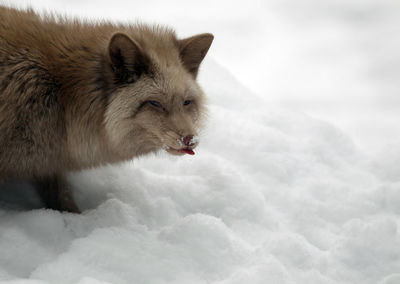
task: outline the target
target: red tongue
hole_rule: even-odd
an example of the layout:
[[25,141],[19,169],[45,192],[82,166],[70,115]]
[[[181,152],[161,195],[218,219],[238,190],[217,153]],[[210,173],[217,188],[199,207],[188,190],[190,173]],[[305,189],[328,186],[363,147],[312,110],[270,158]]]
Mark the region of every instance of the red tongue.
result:
[[190,155],[194,155],[195,153],[193,150],[189,149],[181,149],[180,152],[185,153]]

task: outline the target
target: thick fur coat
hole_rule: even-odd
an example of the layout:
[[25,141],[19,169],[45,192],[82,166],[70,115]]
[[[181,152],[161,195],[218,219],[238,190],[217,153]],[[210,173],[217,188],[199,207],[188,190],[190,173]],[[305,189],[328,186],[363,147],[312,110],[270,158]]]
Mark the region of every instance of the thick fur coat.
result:
[[121,25],[109,23],[86,23],[76,20],[72,21],[54,16],[39,16],[31,10],[21,11],[0,6],[0,180],[10,178],[24,179],[33,182],[47,207],[60,210],[79,212],[71,194],[65,176],[67,172],[128,160],[138,156],[164,149],[173,154],[192,153],[198,142],[196,136],[201,125],[204,112],[204,95],[196,80],[199,67],[213,40],[212,34],[203,34],[184,39],[178,39],[173,31],[167,28],[142,25]]

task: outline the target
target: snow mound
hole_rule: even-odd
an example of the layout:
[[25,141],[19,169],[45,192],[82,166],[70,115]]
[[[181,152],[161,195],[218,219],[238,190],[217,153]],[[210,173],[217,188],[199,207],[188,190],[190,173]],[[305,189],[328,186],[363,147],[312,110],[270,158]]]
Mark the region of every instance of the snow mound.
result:
[[398,182],[374,175],[374,170],[348,137],[330,124],[316,120],[304,114],[275,108],[243,87],[222,68],[209,59],[203,67],[200,80],[209,98],[208,126],[200,138],[200,144],[196,156],[172,157],[163,153],[139,159],[120,165],[71,174],[70,178],[78,203],[84,212],[81,216],[36,208],[40,205],[27,187],[22,191],[20,185],[5,185],[0,204],[0,280],[4,283],[76,283],[83,284],[116,283],[155,284],[178,283],[211,283],[215,284],[264,283],[367,283],[391,284],[400,282],[400,217],[400,192]]

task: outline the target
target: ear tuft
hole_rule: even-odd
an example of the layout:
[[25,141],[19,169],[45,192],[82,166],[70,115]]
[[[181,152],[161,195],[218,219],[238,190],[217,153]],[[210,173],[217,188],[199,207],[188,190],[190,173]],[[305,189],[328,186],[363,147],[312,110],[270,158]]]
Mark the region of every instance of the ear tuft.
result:
[[122,33],[115,33],[112,37],[109,43],[108,49],[108,53],[111,65],[114,72],[116,81],[122,83],[132,83],[138,79],[143,73],[148,73],[149,69],[149,60],[147,56],[142,52],[138,44],[128,36]]
[[198,70],[200,65],[202,61],[206,55],[213,41],[214,37],[211,33],[206,33],[187,38],[179,41],[180,50],[180,54],[184,67],[195,77],[197,77]]

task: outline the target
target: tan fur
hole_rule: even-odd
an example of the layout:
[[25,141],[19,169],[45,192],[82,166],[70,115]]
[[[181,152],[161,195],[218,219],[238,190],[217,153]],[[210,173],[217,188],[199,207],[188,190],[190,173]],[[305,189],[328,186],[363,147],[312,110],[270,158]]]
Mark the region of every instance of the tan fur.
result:
[[[189,147],[181,144],[186,135],[197,135],[204,113],[204,95],[195,80],[199,66],[213,40],[212,34],[204,34],[179,41],[171,29],[141,25],[122,25],[107,23],[86,23],[57,18],[52,16],[40,17],[31,10],[21,11],[0,6],[0,179],[11,178],[21,178],[34,181],[47,206],[61,210],[78,211],[67,188],[64,176],[66,172],[98,166],[107,163],[116,163],[165,148],[172,154],[181,154],[176,150],[195,147],[197,142]],[[159,101],[163,107],[154,107],[149,101]],[[192,101],[189,105],[183,106],[186,100]]]

